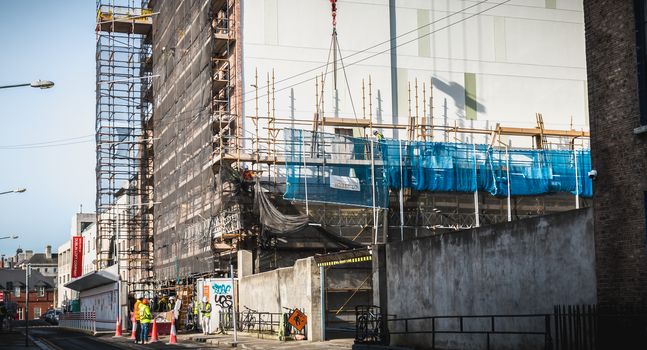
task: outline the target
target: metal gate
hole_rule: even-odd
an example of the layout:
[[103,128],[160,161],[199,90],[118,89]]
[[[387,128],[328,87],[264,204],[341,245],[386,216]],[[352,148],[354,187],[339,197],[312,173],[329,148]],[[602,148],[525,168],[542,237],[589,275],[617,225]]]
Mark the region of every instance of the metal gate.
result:
[[322,303],[325,310],[325,339],[354,338],[356,329],[355,307],[359,305],[371,305],[373,301],[372,273],[371,252],[366,248],[358,249],[316,256],[315,259],[321,270],[323,278],[322,288],[324,292]]

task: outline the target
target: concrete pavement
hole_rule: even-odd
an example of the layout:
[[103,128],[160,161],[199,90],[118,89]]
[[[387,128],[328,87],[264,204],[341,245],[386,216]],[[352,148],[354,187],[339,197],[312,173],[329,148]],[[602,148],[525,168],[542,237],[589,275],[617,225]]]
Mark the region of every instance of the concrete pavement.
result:
[[[324,349],[343,350],[352,349],[353,339],[345,339],[322,342],[294,341],[288,341],[284,342],[274,339],[265,339],[259,338],[254,334],[241,333],[238,337],[237,348],[241,349],[256,350],[293,349],[311,349],[315,350]],[[233,337],[231,334],[225,335],[211,335],[207,336],[197,333],[181,334],[177,335],[177,348],[192,348],[205,349],[210,348],[225,349],[232,348],[232,343]],[[159,336],[159,342],[145,345],[137,345],[132,343],[128,335],[120,338],[108,337],[101,337],[101,341],[107,342],[132,349],[157,348],[171,349],[174,348],[165,344],[169,342],[169,336]]]
[[4,330],[0,332],[0,349],[7,350],[23,350],[27,349],[34,350],[39,350],[41,349],[37,346],[30,340],[27,347],[25,345],[25,335],[17,331],[12,331]]
[[[56,350],[62,349],[71,350],[106,349],[106,350],[125,349],[139,350],[144,349],[225,349],[232,348],[233,335],[213,335],[205,336],[199,333],[181,334],[177,335],[178,345],[167,345],[169,336],[159,336],[159,342],[143,345],[134,343],[129,338],[129,333],[121,337],[114,337],[110,335],[102,335],[92,336],[84,333],[52,327],[37,327],[30,330],[30,334],[38,342],[43,344],[47,349]],[[240,333],[238,337],[237,348],[253,350],[295,349],[310,349],[317,350],[322,349],[343,350],[352,349],[353,339],[332,340],[324,342],[290,341],[283,342],[275,339],[266,339],[258,338],[256,334]],[[12,350],[25,349],[40,349],[31,341],[30,347],[24,348],[24,334],[16,332],[7,335],[3,333],[0,339],[0,348]]]

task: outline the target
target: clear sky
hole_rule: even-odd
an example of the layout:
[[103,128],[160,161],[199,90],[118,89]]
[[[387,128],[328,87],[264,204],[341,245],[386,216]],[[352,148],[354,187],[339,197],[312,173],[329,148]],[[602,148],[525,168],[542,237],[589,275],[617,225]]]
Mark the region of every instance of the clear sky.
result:
[[[94,127],[95,101],[95,37],[94,33],[95,13],[95,2],[86,0],[45,1],[28,0],[0,1],[0,85],[18,84],[43,79],[54,81],[56,86],[48,91],[26,87],[0,90],[0,192],[20,187],[27,187],[27,193],[0,195],[0,236],[19,235],[18,239],[0,239],[0,254],[12,255],[18,247],[43,252],[46,245],[51,244],[54,252],[70,235],[70,224],[72,216],[82,203],[84,212],[94,211],[95,183]],[[40,143],[71,138],[79,138],[69,141],[16,148],[8,146]],[[74,143],[57,147],[61,143]]]

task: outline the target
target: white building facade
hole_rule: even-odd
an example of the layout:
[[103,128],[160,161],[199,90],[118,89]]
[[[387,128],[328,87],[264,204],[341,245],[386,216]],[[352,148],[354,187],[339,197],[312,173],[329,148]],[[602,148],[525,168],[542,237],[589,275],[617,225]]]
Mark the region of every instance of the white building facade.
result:
[[[96,234],[95,213],[77,213],[72,217],[71,224],[70,237],[79,236],[83,236],[83,247],[82,270],[83,275],[87,274],[96,270],[95,264],[96,260]],[[72,267],[72,243],[71,239],[61,245],[58,249],[58,273],[56,279],[58,287],[56,305],[62,307],[69,304],[69,301],[78,299],[79,293],[63,286],[74,279],[71,277]]]
[[[259,115],[268,116],[267,79],[274,72],[276,117],[311,121],[315,110],[315,76],[328,72],[324,95],[325,115],[349,118],[362,117],[362,78],[365,82],[367,100],[369,75],[372,82],[372,113],[374,122],[408,124],[409,108],[415,113],[415,81],[418,86],[418,116],[433,117],[433,125],[485,128],[494,128],[497,123],[514,127],[536,127],[536,113],[542,113],[546,128],[588,130],[586,72],[582,1],[576,0],[513,0],[509,1],[417,0],[399,1],[393,0],[337,1],[337,33],[345,70],[337,69],[338,111],[334,109],[332,65],[325,66],[330,53],[332,26],[331,8],[328,0],[268,0],[263,1],[242,1],[243,111],[246,136],[254,132],[248,117],[255,114],[255,73],[259,74]],[[455,141],[438,132],[434,141]],[[485,143],[488,136],[477,136],[474,142]],[[433,83],[433,101],[428,90]],[[384,130],[385,136],[390,137],[392,130]],[[404,131],[400,131],[400,138],[406,138]],[[426,96],[423,100],[423,82]]]

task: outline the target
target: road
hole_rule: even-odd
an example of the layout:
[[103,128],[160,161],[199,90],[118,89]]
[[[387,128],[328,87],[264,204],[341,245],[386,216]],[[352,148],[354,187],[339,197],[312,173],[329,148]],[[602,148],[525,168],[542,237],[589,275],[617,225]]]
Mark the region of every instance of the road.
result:
[[104,350],[137,349],[187,349],[187,346],[171,346],[161,342],[144,345],[135,344],[126,337],[116,339],[111,336],[107,335],[95,337],[82,333],[64,330],[57,327],[50,327],[46,328],[36,328],[30,329],[30,334],[39,341],[42,341],[45,345],[54,350],[88,350],[93,349]]

